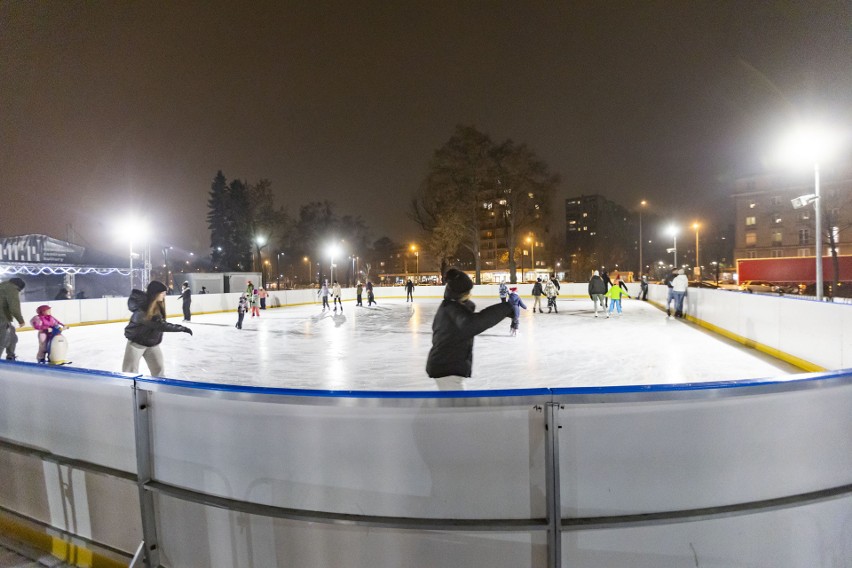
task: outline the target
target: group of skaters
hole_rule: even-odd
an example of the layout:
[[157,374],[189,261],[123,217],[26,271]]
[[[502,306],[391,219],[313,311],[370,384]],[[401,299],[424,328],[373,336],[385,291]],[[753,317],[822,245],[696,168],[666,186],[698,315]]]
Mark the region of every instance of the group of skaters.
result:
[[[588,292],[594,307],[594,317],[598,317],[599,307],[608,319],[615,310],[617,316],[622,316],[622,299],[630,296],[626,285],[618,273],[614,273],[614,281],[608,274],[604,267],[600,271],[594,270],[588,285]],[[643,276],[642,287],[638,299],[647,299],[647,278]]]

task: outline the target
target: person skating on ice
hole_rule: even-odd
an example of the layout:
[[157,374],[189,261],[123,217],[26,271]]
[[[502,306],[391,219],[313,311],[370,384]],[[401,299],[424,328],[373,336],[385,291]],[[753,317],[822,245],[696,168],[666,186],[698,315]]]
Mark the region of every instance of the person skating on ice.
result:
[[673,280],[678,274],[678,269],[672,269],[672,271],[668,274],[664,280],[664,284],[666,284],[667,288],[667,293],[666,308],[667,316],[671,316],[671,305],[674,300]]
[[620,286],[621,281],[620,279],[607,291],[606,295],[610,300],[607,314],[607,318],[609,318],[614,309],[617,309],[617,313],[620,317],[622,314],[622,297],[630,297],[626,290],[626,286],[624,287]]
[[547,298],[548,313],[554,311],[558,314],[558,310],[556,304],[556,297],[558,293],[557,289],[552,280],[548,280],[544,285],[544,293]]
[[368,299],[368,307],[375,303],[376,305],[372,281],[368,280],[365,287],[367,293]]
[[251,309],[252,318],[256,317],[260,318],[260,304],[259,289],[255,288],[249,300],[249,302]]
[[341,295],[341,288],[338,282],[334,280],[332,288],[332,294],[334,310],[336,313],[338,304],[340,305],[341,313],[343,310]]
[[248,307],[247,300],[245,294],[242,294],[239,299],[237,309],[238,318],[237,322],[235,326],[238,329],[242,329],[243,320]]
[[508,297],[509,293],[509,289],[505,281],[501,281],[501,282],[498,288],[498,294],[500,298],[501,302],[507,302]]
[[604,298],[604,302],[605,306],[608,306],[608,301],[609,299],[606,293],[612,285],[612,281],[605,268],[606,267],[602,267],[600,271],[600,275],[605,285]]
[[536,313],[536,309],[538,309],[538,313],[543,313],[541,305],[541,298],[544,293],[543,288],[540,276],[536,281],[532,289],[532,294],[534,298],[533,312]]
[[427,359],[426,370],[429,377],[436,378],[451,376],[471,377],[474,337],[507,317],[512,317],[514,311],[510,303],[501,303],[490,306],[480,312],[475,312],[475,305],[469,299],[473,284],[469,276],[458,269],[450,268],[444,276],[445,287],[444,298],[435,315],[432,326],[433,333],[432,346]]
[[597,270],[595,270],[589,282],[588,289],[589,295],[593,302],[595,317],[598,317],[598,308],[599,306],[606,312],[605,299],[605,295],[607,291],[605,282],[604,281]]
[[647,301],[647,296],[649,287],[648,284],[648,274],[642,274],[640,288],[640,292],[637,298],[643,301]]
[[164,332],[183,332],[192,335],[192,330],[182,325],[166,322],[165,296],[168,289],[164,284],[158,281],[151,281],[145,292],[136,289],[132,291],[128,300],[128,307],[132,314],[124,332],[127,342],[121,371],[129,373],[139,373],[139,360],[144,357],[151,376],[160,377],[164,375],[164,364],[162,352],[160,348]]
[[182,285],[181,292],[179,297],[182,301],[183,321],[189,322],[191,319],[191,313],[190,309],[191,303],[191,292],[189,282],[185,281]]
[[51,315],[51,307],[48,305],[42,305],[37,308],[36,314],[30,321],[33,328],[38,331],[38,337],[39,347],[37,353],[37,363],[48,363],[50,341],[55,332],[54,328],[62,329],[67,326]]
[[356,284],[356,306],[360,306],[363,307],[362,304],[362,300],[363,286],[359,280]]
[[329,293],[329,289],[327,281],[324,279],[318,291],[318,296],[322,297],[322,306],[324,312],[327,308],[330,309],[330,306],[328,301]]
[[405,285],[406,295],[406,302],[413,301],[413,296],[414,284],[409,277]]
[[527,309],[527,308],[520,297],[517,293],[517,287],[512,287],[508,289],[507,303],[512,306],[512,321],[510,327],[510,335],[517,336],[519,326],[520,308]]

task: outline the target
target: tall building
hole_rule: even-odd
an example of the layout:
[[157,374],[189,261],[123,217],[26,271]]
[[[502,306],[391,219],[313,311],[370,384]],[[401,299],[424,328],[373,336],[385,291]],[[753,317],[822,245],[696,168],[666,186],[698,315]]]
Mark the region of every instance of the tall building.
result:
[[638,228],[634,214],[624,207],[600,195],[582,195],[577,197],[568,198],[565,203],[566,243],[566,250],[571,259],[571,277],[576,280],[582,280],[588,272],[605,265],[609,269],[619,268],[625,271],[636,270],[638,262]]
[[[787,176],[775,174],[745,177],[736,180],[734,196],[736,207],[735,244],[734,259],[798,257],[814,257],[816,240],[815,227],[815,208],[812,203],[795,209],[791,200],[814,193],[814,176]],[[838,254],[852,254],[852,167],[846,166],[825,169],[821,174],[821,206],[823,214],[823,228],[825,237],[823,255],[830,256],[829,235],[834,238]]]

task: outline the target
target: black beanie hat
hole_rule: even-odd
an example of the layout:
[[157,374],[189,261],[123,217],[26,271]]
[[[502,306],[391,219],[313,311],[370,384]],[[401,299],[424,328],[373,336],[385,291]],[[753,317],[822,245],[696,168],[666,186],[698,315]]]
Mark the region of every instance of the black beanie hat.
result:
[[147,287],[146,291],[146,295],[151,299],[155,297],[162,292],[166,292],[168,289],[163,283],[155,280],[150,282]]
[[451,267],[446,273],[444,278],[448,292],[450,292],[453,297],[460,297],[471,290],[473,286],[473,283],[469,276],[460,270]]
[[12,278],[8,281],[18,288],[19,291],[21,291],[25,288],[26,284],[25,283],[22,279],[15,277],[16,278]]

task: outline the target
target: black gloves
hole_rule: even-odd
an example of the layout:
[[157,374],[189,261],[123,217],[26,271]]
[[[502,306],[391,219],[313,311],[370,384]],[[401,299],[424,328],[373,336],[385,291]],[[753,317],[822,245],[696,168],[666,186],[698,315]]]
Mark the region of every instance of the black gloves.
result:
[[187,333],[191,336],[193,335],[193,333],[191,329],[187,327],[183,326],[182,330],[180,331]]

